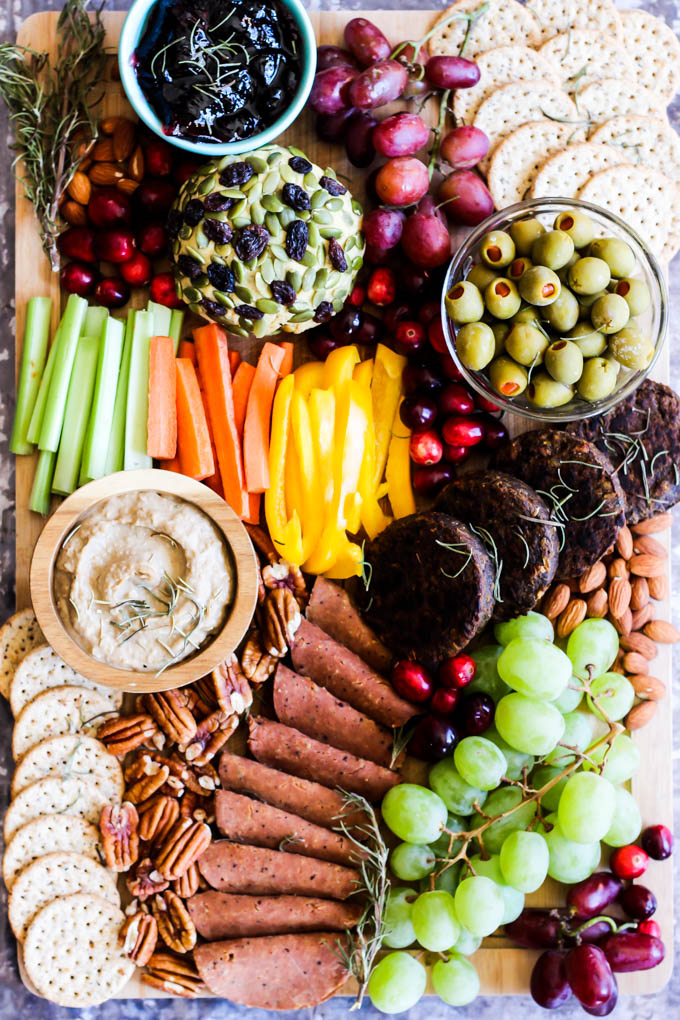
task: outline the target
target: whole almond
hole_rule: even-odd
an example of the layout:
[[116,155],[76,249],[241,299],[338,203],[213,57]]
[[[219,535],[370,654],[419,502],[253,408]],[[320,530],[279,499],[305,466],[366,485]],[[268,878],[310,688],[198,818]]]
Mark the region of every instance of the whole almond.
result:
[[669,589],[669,583],[667,575],[665,573],[657,576],[648,578],[647,580],[650,597],[656,601],[663,601],[668,597]]
[[76,202],[86,207],[90,199],[92,189],[90,180],[86,173],[79,170],[75,172],[67,188],[68,195]]
[[648,603],[640,609],[632,612],[632,631],[640,631],[652,618],[653,610],[651,603]]
[[640,610],[645,606],[649,604],[650,594],[647,579],[639,577],[635,577],[631,583],[631,610],[636,611]]
[[60,207],[60,212],[64,220],[72,226],[85,226],[88,222],[87,212],[86,207],[72,200],[67,200],[62,203]]
[[557,618],[568,605],[570,598],[570,590],[568,584],[560,583],[555,586],[547,595],[543,603],[542,612],[548,619],[552,620]]
[[631,634],[620,636],[620,646],[627,652],[639,653],[646,659],[651,661],[658,656],[658,650],[654,641],[645,634],[640,632],[631,632]]
[[624,526],[619,533],[615,545],[616,550],[624,560],[628,560],[633,554],[633,536],[631,531],[628,526]]
[[112,139],[108,137],[98,139],[95,144],[91,153],[92,157],[95,162],[111,162],[115,160],[113,144]]
[[139,186],[140,182],[129,178],[124,177],[116,183],[116,188],[127,195],[134,193]]
[[579,588],[580,592],[586,594],[600,587],[606,581],[607,571],[603,562],[597,562],[579,578]]
[[647,658],[638,652],[633,651],[625,653],[623,660],[623,666],[627,674],[635,674],[640,673],[647,674],[649,665]]
[[112,141],[113,141],[113,151],[115,159],[119,162],[124,162],[132,153],[135,147],[136,135],[136,128],[134,123],[130,120],[126,118],[120,118],[114,130]]
[[646,520],[641,521],[634,525],[632,529],[635,535],[646,535],[653,534],[667,530],[672,525],[672,515],[669,511],[658,515]]
[[607,593],[602,587],[596,591],[592,593],[587,601],[586,608],[586,616],[589,618],[597,618],[602,619],[607,615],[608,607],[608,600]]
[[664,573],[666,568],[663,559],[655,555],[647,553],[641,553],[633,556],[628,562],[631,573],[640,576],[648,578],[658,576]]
[[610,667],[609,672],[614,672],[623,675],[626,673],[623,667],[623,660],[624,654],[623,650],[619,647],[614,663]]
[[132,154],[129,160],[127,170],[129,177],[137,181],[141,181],[144,178],[145,166],[143,151],[140,145],[137,145]]
[[120,118],[113,116],[99,120],[99,130],[106,135],[113,135],[114,132]]
[[662,559],[667,559],[668,556],[667,551],[663,544],[651,536],[646,535],[635,536],[634,545],[634,549],[635,553],[647,553],[651,555],[657,556]]
[[620,636],[628,635],[632,629],[632,612],[628,607],[620,617],[615,617],[610,611],[608,618],[618,632]]
[[572,599],[566,609],[561,613],[557,622],[556,632],[558,637],[563,638],[568,637],[585,618],[586,614],[586,602],[581,599]]
[[625,718],[624,723],[627,729],[632,731],[646,726],[651,720],[657,709],[657,702],[653,700],[642,701],[633,707]]
[[655,677],[643,674],[635,674],[627,677],[632,686],[637,696],[642,699],[658,701],[663,699],[666,694],[666,686],[661,680]]
[[123,172],[114,163],[104,162],[99,163],[95,162],[89,170],[88,175],[92,184],[104,187],[115,186],[119,180],[125,176]]
[[609,608],[612,615],[617,618],[621,618],[630,605],[631,597],[631,585],[627,579],[622,577],[616,577],[610,582],[608,594]]
[[624,559],[618,557],[613,560],[609,566],[608,570],[608,574],[611,580],[618,577],[628,578],[629,574],[627,563]]
[[680,633],[670,622],[662,620],[651,620],[644,626],[644,634],[653,642],[665,644],[668,643],[676,643],[680,638]]

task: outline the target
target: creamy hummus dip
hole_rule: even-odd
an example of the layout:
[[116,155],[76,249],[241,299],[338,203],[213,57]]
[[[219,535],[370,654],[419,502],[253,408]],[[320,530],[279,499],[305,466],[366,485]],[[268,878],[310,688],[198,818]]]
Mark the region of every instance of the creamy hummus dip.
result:
[[234,590],[234,572],[230,552],[215,525],[200,509],[186,501],[151,490],[116,495],[97,504],[66,538],[57,556],[54,585],[59,613],[79,645],[97,659],[117,668],[158,672],[195,653],[224,624]]

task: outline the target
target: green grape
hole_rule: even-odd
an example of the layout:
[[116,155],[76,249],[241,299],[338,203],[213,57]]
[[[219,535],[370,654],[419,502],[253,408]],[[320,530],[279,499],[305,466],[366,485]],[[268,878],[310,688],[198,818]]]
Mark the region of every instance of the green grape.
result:
[[602,839],[608,831],[613,819],[616,802],[615,789],[609,781],[592,772],[579,772],[570,776],[560,798],[558,814],[561,829],[567,838],[579,843],[593,843]]
[[[430,848],[437,857],[444,857],[452,855],[459,849],[462,844],[462,840],[454,840],[451,844],[451,837],[448,832],[443,832],[437,840],[430,844]],[[458,815],[449,812],[447,817],[446,828],[450,832],[463,832],[467,831],[468,827],[467,821]]]
[[499,623],[494,626],[494,636],[500,645],[507,646],[512,640],[522,638],[533,638],[552,642],[554,635],[552,623],[548,618],[531,610],[527,614],[505,622]]
[[414,956],[402,951],[387,954],[373,969],[368,984],[368,993],[373,1006],[381,1012],[391,1014],[403,1012],[412,1008],[424,994],[427,983],[427,970]]
[[517,807],[522,800],[522,791],[516,787],[506,786],[490,793],[484,805],[484,816],[477,812],[470,818],[469,831],[473,831],[488,821],[488,817],[498,817],[513,808],[517,808],[511,814],[490,824],[483,834],[484,849],[491,854],[498,854],[505,839],[511,832],[528,828],[536,814],[536,803],[532,801]]
[[[476,809],[476,805],[481,807],[484,803],[488,793],[467,783],[460,775],[455,766],[453,758],[441,760],[430,771],[428,780],[431,787],[439,796],[450,811],[465,816],[469,815]],[[400,788],[394,787],[394,791]]]
[[435,992],[446,1004],[453,1006],[464,1006],[470,1003],[478,996],[480,987],[479,977],[472,963],[459,953],[449,953],[447,962],[440,960],[435,963],[432,969],[432,984]]
[[581,681],[572,675],[571,681],[559,697],[553,700],[551,704],[564,714],[574,711],[580,704],[583,698],[583,691],[581,687]]
[[542,885],[547,875],[549,864],[549,851],[544,837],[538,832],[515,831],[507,837],[500,851],[500,865],[505,882],[514,888],[526,893],[534,892]]
[[474,935],[485,937],[495,931],[502,922],[505,911],[505,905],[499,888],[491,879],[481,876],[474,876],[463,879],[458,886],[455,896],[455,904],[456,914],[461,924]]
[[592,766],[589,762],[584,762],[583,769],[589,771],[605,762],[604,768],[601,774],[613,784],[618,785],[630,779],[638,769],[640,761],[640,752],[638,747],[628,734],[622,733],[615,737],[608,752],[607,745],[602,745],[593,751],[589,752],[589,756],[596,765]]
[[574,673],[581,679],[585,679],[588,675],[586,667],[591,664],[594,668],[593,676],[596,677],[606,672],[615,660],[619,647],[619,636],[612,624],[603,619],[586,619],[570,634],[567,645],[567,654],[572,663]]
[[592,740],[592,727],[590,719],[586,713],[576,711],[564,715],[565,729],[559,745],[545,757],[546,763],[556,765],[563,769],[570,765],[576,760],[575,755],[569,752],[566,748],[575,747],[581,752],[585,751]]
[[385,913],[385,933],[383,937],[383,945],[388,948],[395,949],[401,949],[411,945],[416,940],[411,917],[413,903],[417,897],[413,889],[406,887],[392,887],[389,893]]
[[609,829],[603,838],[602,842],[611,847],[620,847],[633,843],[639,835],[642,827],[642,821],[640,811],[636,802],[631,793],[622,786],[615,789],[616,797],[616,804],[613,819]]
[[539,638],[514,638],[507,646],[498,660],[498,671],[502,679],[513,689],[530,697],[551,701],[562,693],[567,686],[572,676],[572,669],[570,660],[559,648]]
[[446,805],[436,793],[424,787],[412,784],[401,784],[388,791],[382,802],[382,813],[385,823],[398,838],[409,843],[425,845],[438,838],[447,816]]
[[451,948],[459,937],[461,929],[455,910],[454,898],[449,892],[435,890],[420,894],[413,905],[411,917],[417,940],[422,947],[432,952],[443,952]]
[[471,654],[476,666],[475,676],[466,689],[466,693],[478,692],[485,693],[492,697],[495,703],[506,694],[511,690],[501,679],[497,670],[497,661],[503,650],[500,645],[489,645],[478,649]]
[[549,860],[548,875],[555,880],[564,884],[574,884],[586,878],[595,871],[599,863],[601,854],[600,842],[594,842],[586,844],[573,842],[565,836],[559,824],[556,813],[547,816],[546,821],[554,827],[544,836],[549,852]]
[[[531,783],[534,789],[540,790],[563,771],[561,768],[552,766],[539,766],[534,771],[531,778]],[[569,777],[565,775],[561,780],[552,787],[542,798],[542,804],[549,811],[556,811],[558,806],[561,795]]]
[[391,851],[389,863],[390,867],[396,877],[404,881],[416,881],[429,875],[434,869],[436,863],[434,854],[430,846],[405,843],[401,843]]
[[[446,866],[439,862],[437,866],[438,873],[434,878],[434,889],[444,891],[454,895],[459,882],[462,863],[459,861],[454,864]],[[432,875],[427,878],[421,880],[419,884],[419,891],[424,892],[429,891],[433,888],[432,883]]]
[[451,950],[468,957],[475,953],[482,943],[482,938],[478,936],[473,935],[461,926],[461,933],[455,945]]
[[471,785],[487,791],[494,789],[499,785],[507,767],[507,762],[499,748],[492,742],[481,736],[470,736],[462,739],[455,748],[454,755],[454,761],[459,773],[465,781]]
[[542,756],[550,752],[561,739],[564,729],[564,719],[560,712],[547,702],[517,693],[512,693],[503,697],[496,707],[495,725],[502,738],[515,748],[527,754]]
[[[632,707],[635,699],[635,692],[631,682],[619,673],[604,673],[591,683],[592,696],[588,695],[586,700],[591,712],[600,718],[606,717],[612,721],[617,721],[625,717]],[[597,706],[593,700],[594,696],[597,700]]]
[[494,743],[501,751],[506,759],[507,767],[505,777],[511,780],[518,780],[522,775],[525,768],[528,772],[534,766],[534,757],[530,755],[512,748],[500,735],[493,724],[489,729],[484,732],[484,737]]
[[509,924],[520,915],[524,907],[525,897],[523,893],[507,884],[501,869],[499,856],[495,854],[484,861],[478,854],[470,858],[471,866],[477,874],[490,879],[494,881],[501,893],[504,903],[504,912],[502,924]]

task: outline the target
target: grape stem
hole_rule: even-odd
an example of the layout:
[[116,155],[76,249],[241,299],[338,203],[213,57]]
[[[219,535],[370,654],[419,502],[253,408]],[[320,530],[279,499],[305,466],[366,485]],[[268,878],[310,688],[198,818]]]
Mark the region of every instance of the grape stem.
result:
[[617,932],[620,930],[613,918],[605,915],[600,915],[587,920],[576,929],[570,931],[570,935],[577,937],[593,925],[599,922],[604,922],[608,924],[613,932]]
[[437,127],[433,128],[434,138],[427,169],[431,181],[439,159],[442,137],[448,110],[448,106],[451,94],[451,90],[449,89],[444,91],[440,99],[439,106],[439,115]]
[[408,46],[413,46],[416,58],[422,47],[428,42],[431,37],[454,21],[459,20],[467,22],[467,27],[465,37],[459,51],[459,56],[463,56],[469,42],[471,31],[475,22],[486,13],[490,5],[488,1],[471,12],[454,12],[444,19],[438,21],[420,40],[410,40],[400,43],[391,53],[389,59],[396,59]]

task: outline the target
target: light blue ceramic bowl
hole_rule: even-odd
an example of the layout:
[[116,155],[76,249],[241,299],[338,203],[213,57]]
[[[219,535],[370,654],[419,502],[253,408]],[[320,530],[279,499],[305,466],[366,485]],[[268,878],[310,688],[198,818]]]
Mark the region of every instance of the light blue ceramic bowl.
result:
[[126,17],[120,37],[118,56],[121,81],[127,97],[141,121],[162,139],[179,148],[207,157],[243,153],[275,141],[298,117],[305,105],[311,90],[316,70],[316,39],[310,19],[301,0],[280,0],[290,12],[298,27],[303,45],[301,78],[298,89],[287,111],[264,131],[247,139],[231,142],[201,143],[165,134],[161,122],[140,88],[132,62],[133,55],[145,28],[149,14],[157,0],[135,0]]

